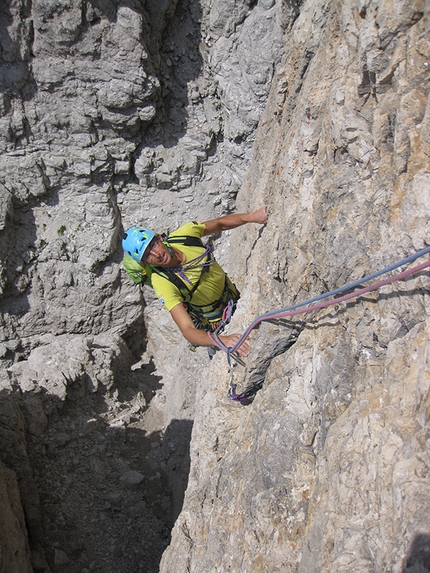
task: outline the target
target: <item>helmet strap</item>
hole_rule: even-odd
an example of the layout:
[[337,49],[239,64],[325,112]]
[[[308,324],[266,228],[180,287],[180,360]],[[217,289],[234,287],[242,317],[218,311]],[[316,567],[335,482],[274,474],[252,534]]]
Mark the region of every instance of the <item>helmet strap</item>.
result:
[[174,253],[172,253],[172,249],[171,247],[167,241],[162,241],[165,246],[166,246],[168,250],[171,255]]

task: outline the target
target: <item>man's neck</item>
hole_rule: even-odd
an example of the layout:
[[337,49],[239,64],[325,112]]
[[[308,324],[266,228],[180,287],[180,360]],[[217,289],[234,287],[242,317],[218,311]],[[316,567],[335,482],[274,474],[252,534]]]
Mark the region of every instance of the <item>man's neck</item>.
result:
[[185,260],[185,256],[184,253],[183,253],[175,247],[170,246],[170,250],[171,249],[172,256],[171,263],[167,266],[172,267],[180,267]]

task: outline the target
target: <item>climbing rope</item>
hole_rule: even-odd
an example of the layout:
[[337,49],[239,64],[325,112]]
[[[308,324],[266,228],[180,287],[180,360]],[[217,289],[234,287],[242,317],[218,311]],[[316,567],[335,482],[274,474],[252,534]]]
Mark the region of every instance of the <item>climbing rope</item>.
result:
[[[340,297],[336,297],[339,294],[355,288],[360,285],[407,264],[412,262],[430,252],[430,246],[392,265],[372,274],[336,289],[307,300],[279,310],[268,312],[256,318],[248,327],[236,343],[232,348],[227,348],[220,340],[216,333],[210,333],[210,337],[218,348],[226,352],[230,371],[229,397],[233,400],[241,402],[244,395],[247,394],[246,398],[247,404],[250,397],[249,395],[255,385],[255,392],[262,386],[262,380],[247,388],[243,393],[239,395],[235,393],[235,386],[232,381],[233,372],[232,357],[236,360],[234,354],[243,343],[254,328],[264,321],[289,317],[312,312],[350,299],[359,297],[369,292],[377,290],[384,286],[411,276],[430,266],[430,259],[421,264],[391,276],[369,286],[355,291]],[[313,304],[323,299],[335,296],[335,298],[318,304]]]
[[215,336],[219,335],[224,329],[226,325],[230,322],[231,318],[236,306],[236,300],[230,299],[227,304],[223,311],[222,315],[222,319],[217,323],[217,327],[214,333]]
[[185,271],[192,270],[200,268],[205,269],[210,266],[214,264],[216,261],[213,255],[207,260],[203,262],[203,259],[207,256],[211,254],[212,250],[211,245],[206,245],[204,252],[193,259],[184,263],[183,265],[176,267],[165,268],[164,271],[170,273],[175,273],[179,275],[187,284],[192,284],[191,280],[186,276]]

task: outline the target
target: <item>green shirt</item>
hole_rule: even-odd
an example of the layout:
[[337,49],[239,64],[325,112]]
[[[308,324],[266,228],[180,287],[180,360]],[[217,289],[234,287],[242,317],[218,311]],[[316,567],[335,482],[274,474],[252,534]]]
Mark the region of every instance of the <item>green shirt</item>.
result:
[[[169,311],[176,306],[184,302],[183,296],[177,287],[167,279],[152,271],[151,265],[142,265],[126,254],[122,262],[126,271],[137,285],[143,281],[153,287],[156,295],[160,301]],[[226,278],[226,274],[217,262],[213,262],[203,274],[201,265],[183,272],[190,282],[187,286],[191,290],[201,277],[200,283],[192,296],[192,304],[198,306],[209,305],[219,300],[223,294]],[[204,224],[200,223],[190,222],[171,233],[168,237],[181,236],[192,236],[201,238],[205,230]],[[175,248],[185,255],[184,265],[199,256],[202,252],[201,247],[194,247],[175,244]]]
[[[190,282],[187,286],[191,290],[201,277],[200,283],[198,287],[194,292],[192,296],[192,304],[198,306],[205,306],[217,301],[221,298],[224,290],[225,280],[225,273],[221,267],[217,262],[213,262],[202,275],[202,267],[192,268],[183,272]],[[156,294],[160,301],[169,311],[176,306],[184,302],[184,298],[176,286],[167,279],[158,275],[154,272],[152,275],[152,284]],[[169,237],[180,236],[193,236],[201,238],[205,230],[204,224],[191,222],[181,227],[169,235]],[[202,252],[201,247],[192,247],[179,244],[175,244],[175,248],[185,255],[184,265],[199,256]]]

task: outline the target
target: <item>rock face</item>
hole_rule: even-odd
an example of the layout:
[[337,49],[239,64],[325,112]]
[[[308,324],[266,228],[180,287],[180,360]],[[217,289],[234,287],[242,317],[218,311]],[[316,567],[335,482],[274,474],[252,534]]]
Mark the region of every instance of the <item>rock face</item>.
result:
[[[413,278],[359,299],[287,321],[265,323],[251,335],[252,350],[247,369],[234,374],[239,384],[257,372],[266,373],[265,384],[251,405],[244,408],[227,400],[228,371],[225,356],[217,356],[196,387],[196,410],[191,447],[191,471],[183,510],[175,525],[171,544],[164,554],[160,571],[271,572],[430,571],[429,536],[429,326],[429,279],[427,270]],[[231,328],[242,332],[256,315],[304,300],[370,274],[426,246],[429,239],[429,67],[428,6],[421,2],[304,2],[285,40],[285,67],[278,70],[254,148],[254,159],[238,197],[239,211],[261,204],[269,205],[269,222],[264,231],[240,228],[231,237],[232,274],[242,289],[242,298]]]
[[0,397],[0,411],[1,415],[0,434],[2,449],[1,456],[4,463],[0,463],[0,544],[1,552],[0,571],[15,573],[29,573],[33,571],[31,564],[27,530],[29,524],[36,522],[40,516],[38,511],[39,507],[39,502],[37,490],[34,486],[31,468],[26,451],[25,429],[23,417],[19,409],[10,397]]
[[[251,158],[255,131],[269,93],[274,71],[282,56],[283,11],[279,2],[215,2],[213,6],[182,0],[155,2],[48,2],[7,1],[0,14],[0,294],[0,393],[21,417],[22,425],[7,425],[7,439],[0,441],[0,454],[4,467],[0,513],[9,523],[12,510],[17,512],[10,536],[2,526],[1,571],[27,570],[30,546],[33,569],[37,571],[156,571],[174,520],[181,508],[189,470],[189,446],[193,415],[193,390],[184,383],[199,375],[198,362],[170,358],[164,373],[155,364],[164,362],[166,341],[178,347],[179,337],[149,292],[143,297],[121,270],[120,238],[125,227],[144,222],[163,232],[192,218],[207,219],[232,209]],[[183,384],[171,389],[178,367],[183,373]],[[156,327],[147,340],[145,324]],[[17,443],[20,457],[10,455]],[[22,510],[18,502],[16,482],[19,486]]]
[[216,253],[243,294],[229,331],[241,332],[259,314],[299,302],[363,277],[425,247],[429,242],[430,121],[428,97],[430,69],[429,8],[425,0],[259,1],[242,0],[135,2],[56,2],[8,2],[0,16],[0,290],[1,294],[0,345],[0,571],[77,573],[118,571],[219,573],[391,571],[395,573],[430,572],[429,433],[429,270],[368,295],[290,320],[266,321],[250,334],[251,350],[246,366],[233,369],[238,388],[263,375],[266,382],[248,407],[227,399],[229,375],[225,356],[220,352],[210,361],[204,348],[192,354],[152,294],[135,288],[120,269],[122,230],[139,222],[165,232],[190,219],[205,220],[235,208],[240,211],[267,205],[269,220],[264,230],[247,225],[215,241]]

